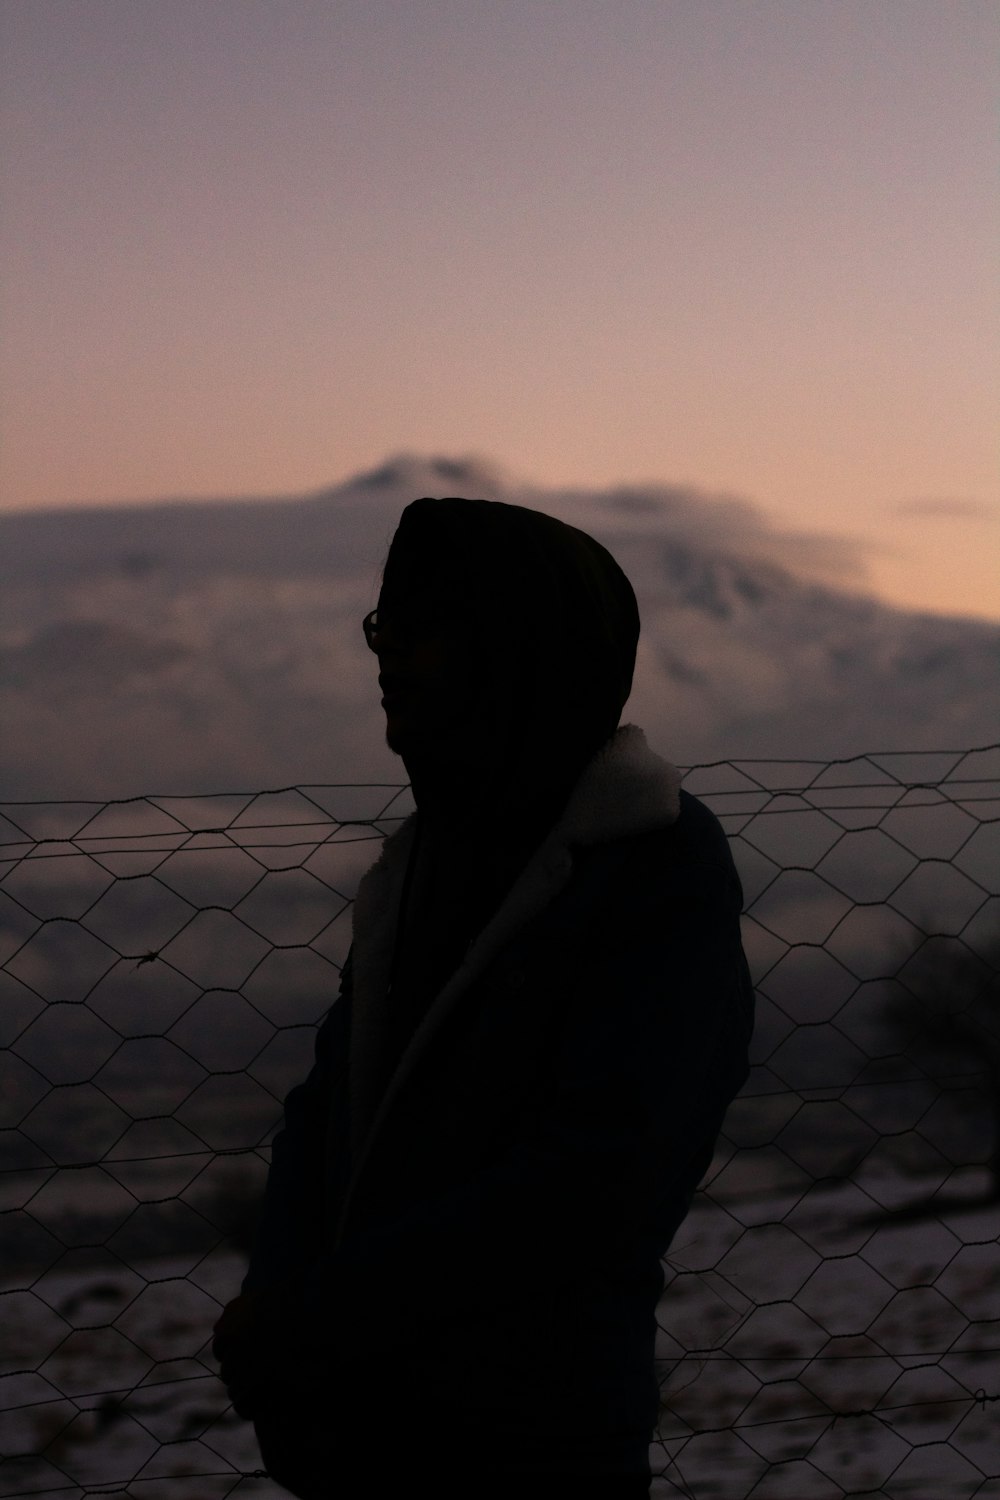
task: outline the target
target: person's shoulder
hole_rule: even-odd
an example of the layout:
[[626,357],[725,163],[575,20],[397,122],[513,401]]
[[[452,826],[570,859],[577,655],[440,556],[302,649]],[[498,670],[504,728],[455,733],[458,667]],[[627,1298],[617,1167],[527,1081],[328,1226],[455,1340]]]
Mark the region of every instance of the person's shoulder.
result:
[[727,836],[716,814],[702,801],[682,788],[679,793],[680,809],[678,820],[667,830],[677,845],[683,847],[691,856],[710,861],[717,861],[727,865],[732,865],[732,856]]
[[679,792],[679,814],[673,821],[631,834],[612,842],[622,852],[629,851],[632,857],[657,863],[672,862],[720,864],[728,868],[732,866],[732,856],[727,836],[717,816],[706,804],[681,788]]
[[678,816],[673,821],[624,835],[584,851],[584,862],[592,879],[625,886],[663,887],[696,880],[725,885],[736,879],[736,870],[727,836],[717,816],[697,797],[680,790]]

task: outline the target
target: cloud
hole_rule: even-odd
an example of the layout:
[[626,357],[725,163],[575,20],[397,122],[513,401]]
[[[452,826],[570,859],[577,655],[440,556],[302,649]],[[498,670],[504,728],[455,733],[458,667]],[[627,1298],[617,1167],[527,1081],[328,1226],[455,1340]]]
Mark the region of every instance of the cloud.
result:
[[[399,504],[418,495],[454,493],[503,501],[545,511],[591,532],[615,551],[638,540],[683,542],[712,555],[754,559],[786,570],[801,578],[835,587],[866,590],[870,585],[868,559],[874,549],[871,543],[851,535],[788,529],[774,522],[763,505],[742,495],[707,491],[688,484],[669,484],[653,481],[588,488],[576,486],[550,488],[534,484],[492,459],[473,454],[452,459],[403,453],[392,457],[370,475],[355,476],[330,494],[342,497],[353,489],[370,490],[373,486],[396,497]],[[629,565],[639,565],[632,550]]]
[[685,542],[712,554],[756,559],[817,582],[851,588],[868,586],[867,559],[872,546],[858,537],[822,532],[790,530],[775,524],[764,507],[751,499],[726,493],[710,493],[692,486],[645,485],[587,491],[527,492],[520,503],[554,510],[612,542],[620,538],[639,536]]
[[991,516],[996,508],[989,502],[970,498],[944,497],[916,497],[901,501],[890,507],[892,514],[918,519],[935,519],[982,520]]

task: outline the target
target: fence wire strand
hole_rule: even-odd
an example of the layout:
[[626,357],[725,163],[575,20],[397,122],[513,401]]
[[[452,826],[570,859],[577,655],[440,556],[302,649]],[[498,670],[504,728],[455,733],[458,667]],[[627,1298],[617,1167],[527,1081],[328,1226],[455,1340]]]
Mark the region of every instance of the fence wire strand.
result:
[[[715,810],[730,837],[745,891],[744,937],[759,999],[751,1078],[729,1113],[712,1166],[666,1260],[657,1354],[663,1404],[652,1455],[655,1495],[693,1500],[861,1495],[926,1500],[999,1495],[996,1265],[1000,1210],[1000,745],[967,750],[871,754],[847,760],[724,761],[686,769],[685,785]],[[0,1295],[5,1347],[0,1372],[0,1494],[7,1497],[275,1497],[247,1428],[230,1408],[210,1356],[211,1324],[237,1285],[283,1096],[308,1068],[315,1028],[336,995],[357,882],[381,841],[412,808],[406,786],[345,784],[219,794],[0,804],[0,1180],[4,1261]]]

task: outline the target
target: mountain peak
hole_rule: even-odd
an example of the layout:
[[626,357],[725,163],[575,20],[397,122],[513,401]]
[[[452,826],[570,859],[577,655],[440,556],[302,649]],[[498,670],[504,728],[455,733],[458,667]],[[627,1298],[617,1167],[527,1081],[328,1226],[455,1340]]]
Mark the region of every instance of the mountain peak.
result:
[[385,491],[404,491],[409,499],[425,494],[454,494],[458,491],[469,498],[498,498],[510,490],[510,481],[497,464],[478,456],[420,455],[405,452],[390,457],[375,468],[357,475],[338,488]]

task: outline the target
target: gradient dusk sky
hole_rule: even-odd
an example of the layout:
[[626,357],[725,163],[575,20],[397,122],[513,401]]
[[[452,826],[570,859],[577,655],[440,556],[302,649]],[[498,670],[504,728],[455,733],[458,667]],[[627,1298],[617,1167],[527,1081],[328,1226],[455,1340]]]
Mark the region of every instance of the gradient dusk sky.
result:
[[482,456],[539,485],[664,481],[750,497],[782,524],[846,534],[863,542],[874,587],[902,604],[1000,617],[995,438],[996,62],[1000,7],[986,0],[2,0],[3,240],[2,498],[5,509],[184,496],[294,493],[329,485],[401,451]]

